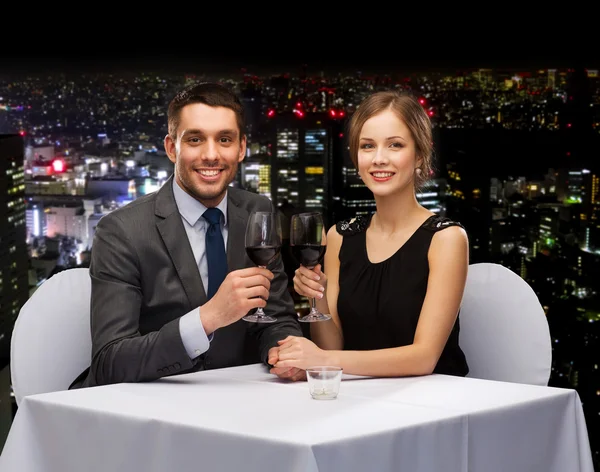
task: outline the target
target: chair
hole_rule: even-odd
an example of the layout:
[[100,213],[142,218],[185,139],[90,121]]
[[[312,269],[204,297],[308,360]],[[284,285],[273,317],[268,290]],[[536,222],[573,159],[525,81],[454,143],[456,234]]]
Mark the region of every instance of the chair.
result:
[[63,390],[67,390],[74,379],[90,365],[92,344],[90,326],[90,308],[91,286],[88,268],[72,268],[57,273],[41,284],[20,310],[13,329],[11,342],[10,365],[13,390],[17,404],[27,395]]
[[548,323],[542,307],[535,293],[526,281],[512,271],[502,265],[491,263],[478,263],[469,265],[468,274],[460,314],[460,327],[459,344],[465,354],[470,370],[468,377],[537,385],[547,385],[550,377],[552,356],[552,348]]

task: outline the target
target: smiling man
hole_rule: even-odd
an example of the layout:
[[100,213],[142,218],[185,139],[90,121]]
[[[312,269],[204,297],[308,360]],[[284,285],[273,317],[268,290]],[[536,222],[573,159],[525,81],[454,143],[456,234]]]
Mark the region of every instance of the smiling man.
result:
[[[112,383],[150,381],[168,375],[261,362],[276,356],[278,341],[290,335],[302,336],[287,285],[287,278],[280,258],[266,269],[256,267],[245,254],[245,228],[252,211],[274,211],[271,200],[230,186],[247,151],[243,108],[238,98],[223,85],[203,82],[186,89],[175,95],[168,108],[168,131],[164,144],[168,157],[175,165],[174,175],[156,192],[145,196],[103,217],[96,228],[90,266],[92,285],[91,321],[93,347],[90,367],[73,382],[72,389]],[[273,323],[248,323],[240,318],[259,306],[278,320]],[[304,378],[304,370],[283,368],[273,371],[280,377],[295,380]]]

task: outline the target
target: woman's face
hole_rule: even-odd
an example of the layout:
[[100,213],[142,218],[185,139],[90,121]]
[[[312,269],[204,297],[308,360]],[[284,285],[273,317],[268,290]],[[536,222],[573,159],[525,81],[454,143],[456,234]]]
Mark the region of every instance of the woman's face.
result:
[[372,191],[375,196],[384,196],[399,193],[408,188],[414,191],[414,175],[417,164],[416,160],[415,143],[409,130],[402,120],[391,110],[386,110],[367,119],[361,130],[358,149],[358,170],[366,186]]

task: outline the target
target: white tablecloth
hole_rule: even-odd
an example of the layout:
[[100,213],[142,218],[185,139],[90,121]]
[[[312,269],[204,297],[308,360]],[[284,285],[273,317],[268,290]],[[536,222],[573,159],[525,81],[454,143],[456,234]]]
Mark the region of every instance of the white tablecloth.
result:
[[592,472],[591,452],[580,401],[576,391],[439,375],[414,378],[390,379],[344,376],[337,400],[319,401],[311,399],[306,382],[290,383],[275,378],[259,364],[176,376],[149,383],[113,385],[25,397],[18,411],[0,459],[0,472],[93,472],[97,471],[156,472],[176,471],[311,472],[398,471],[423,472]]

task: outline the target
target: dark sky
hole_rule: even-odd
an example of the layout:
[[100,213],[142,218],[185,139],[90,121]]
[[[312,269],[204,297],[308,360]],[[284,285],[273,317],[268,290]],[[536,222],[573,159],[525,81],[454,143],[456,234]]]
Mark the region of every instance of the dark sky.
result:
[[[309,73],[323,70],[328,73],[361,71],[378,73],[411,72],[476,68],[495,68],[522,69],[580,67],[600,68],[600,56],[592,53],[593,49],[576,47],[569,43],[533,46],[526,42],[488,42],[475,36],[467,41],[432,39],[427,43],[423,37],[405,36],[396,38],[358,37],[352,33],[297,35],[289,34],[285,31],[264,36],[252,35],[227,41],[225,36],[199,32],[195,39],[183,41],[176,34],[148,37],[143,30],[133,36],[117,38],[105,34],[96,36],[82,34],[60,37],[53,33],[46,42],[42,37],[31,50],[27,46],[5,47],[0,50],[0,75],[23,71],[42,72],[49,71],[112,70],[150,70],[198,73],[209,69],[215,72],[238,72],[243,67],[254,73],[298,72],[303,64],[307,64]],[[0,33],[0,40],[6,39],[5,46],[15,43]]]
[[292,53],[270,56],[258,54],[204,53],[200,51],[180,51],[176,53],[158,50],[115,51],[87,51],[78,54],[56,51],[44,54],[0,55],[1,64],[0,73],[6,72],[10,73],[23,71],[40,72],[56,70],[60,71],[107,70],[115,71],[120,70],[134,71],[139,70],[152,70],[196,73],[208,69],[218,72],[235,72],[244,67],[250,72],[258,73],[267,72],[297,72],[305,63],[309,72],[343,72],[358,71],[380,73],[434,71],[448,71],[473,68],[525,69],[579,67],[598,68],[600,61],[562,57],[560,55],[540,54],[530,57],[506,57],[490,55],[483,57],[479,57],[457,54],[451,55],[429,54],[418,57],[399,54],[376,54],[352,56],[348,54],[297,54]]
[[[568,4],[555,11],[536,9],[531,17],[521,8],[501,13],[467,12],[454,5],[449,6],[455,15],[449,15],[431,4],[419,9],[417,16],[409,15],[403,6],[379,8],[349,8],[347,22],[341,12],[328,16],[323,9],[313,11],[304,6],[308,17],[303,17],[300,12],[287,16],[277,9],[252,7],[248,13],[229,3],[223,12],[217,4],[218,15],[197,8],[179,11],[166,8],[164,13],[142,9],[129,19],[122,9],[81,14],[70,19],[64,10],[48,5],[48,11],[38,10],[27,16],[27,22],[6,21],[0,30],[0,74],[27,71],[130,70],[148,69],[195,73],[209,68],[217,72],[238,72],[244,66],[251,72],[294,72],[305,62],[309,71],[342,72],[358,70],[385,73],[399,71],[453,70],[478,67],[521,69],[579,67],[600,68],[600,56],[596,50],[597,21],[591,9]],[[436,23],[434,14],[435,9],[442,21]],[[594,25],[586,25],[585,18],[589,18]],[[254,21],[259,16],[265,23]]]

